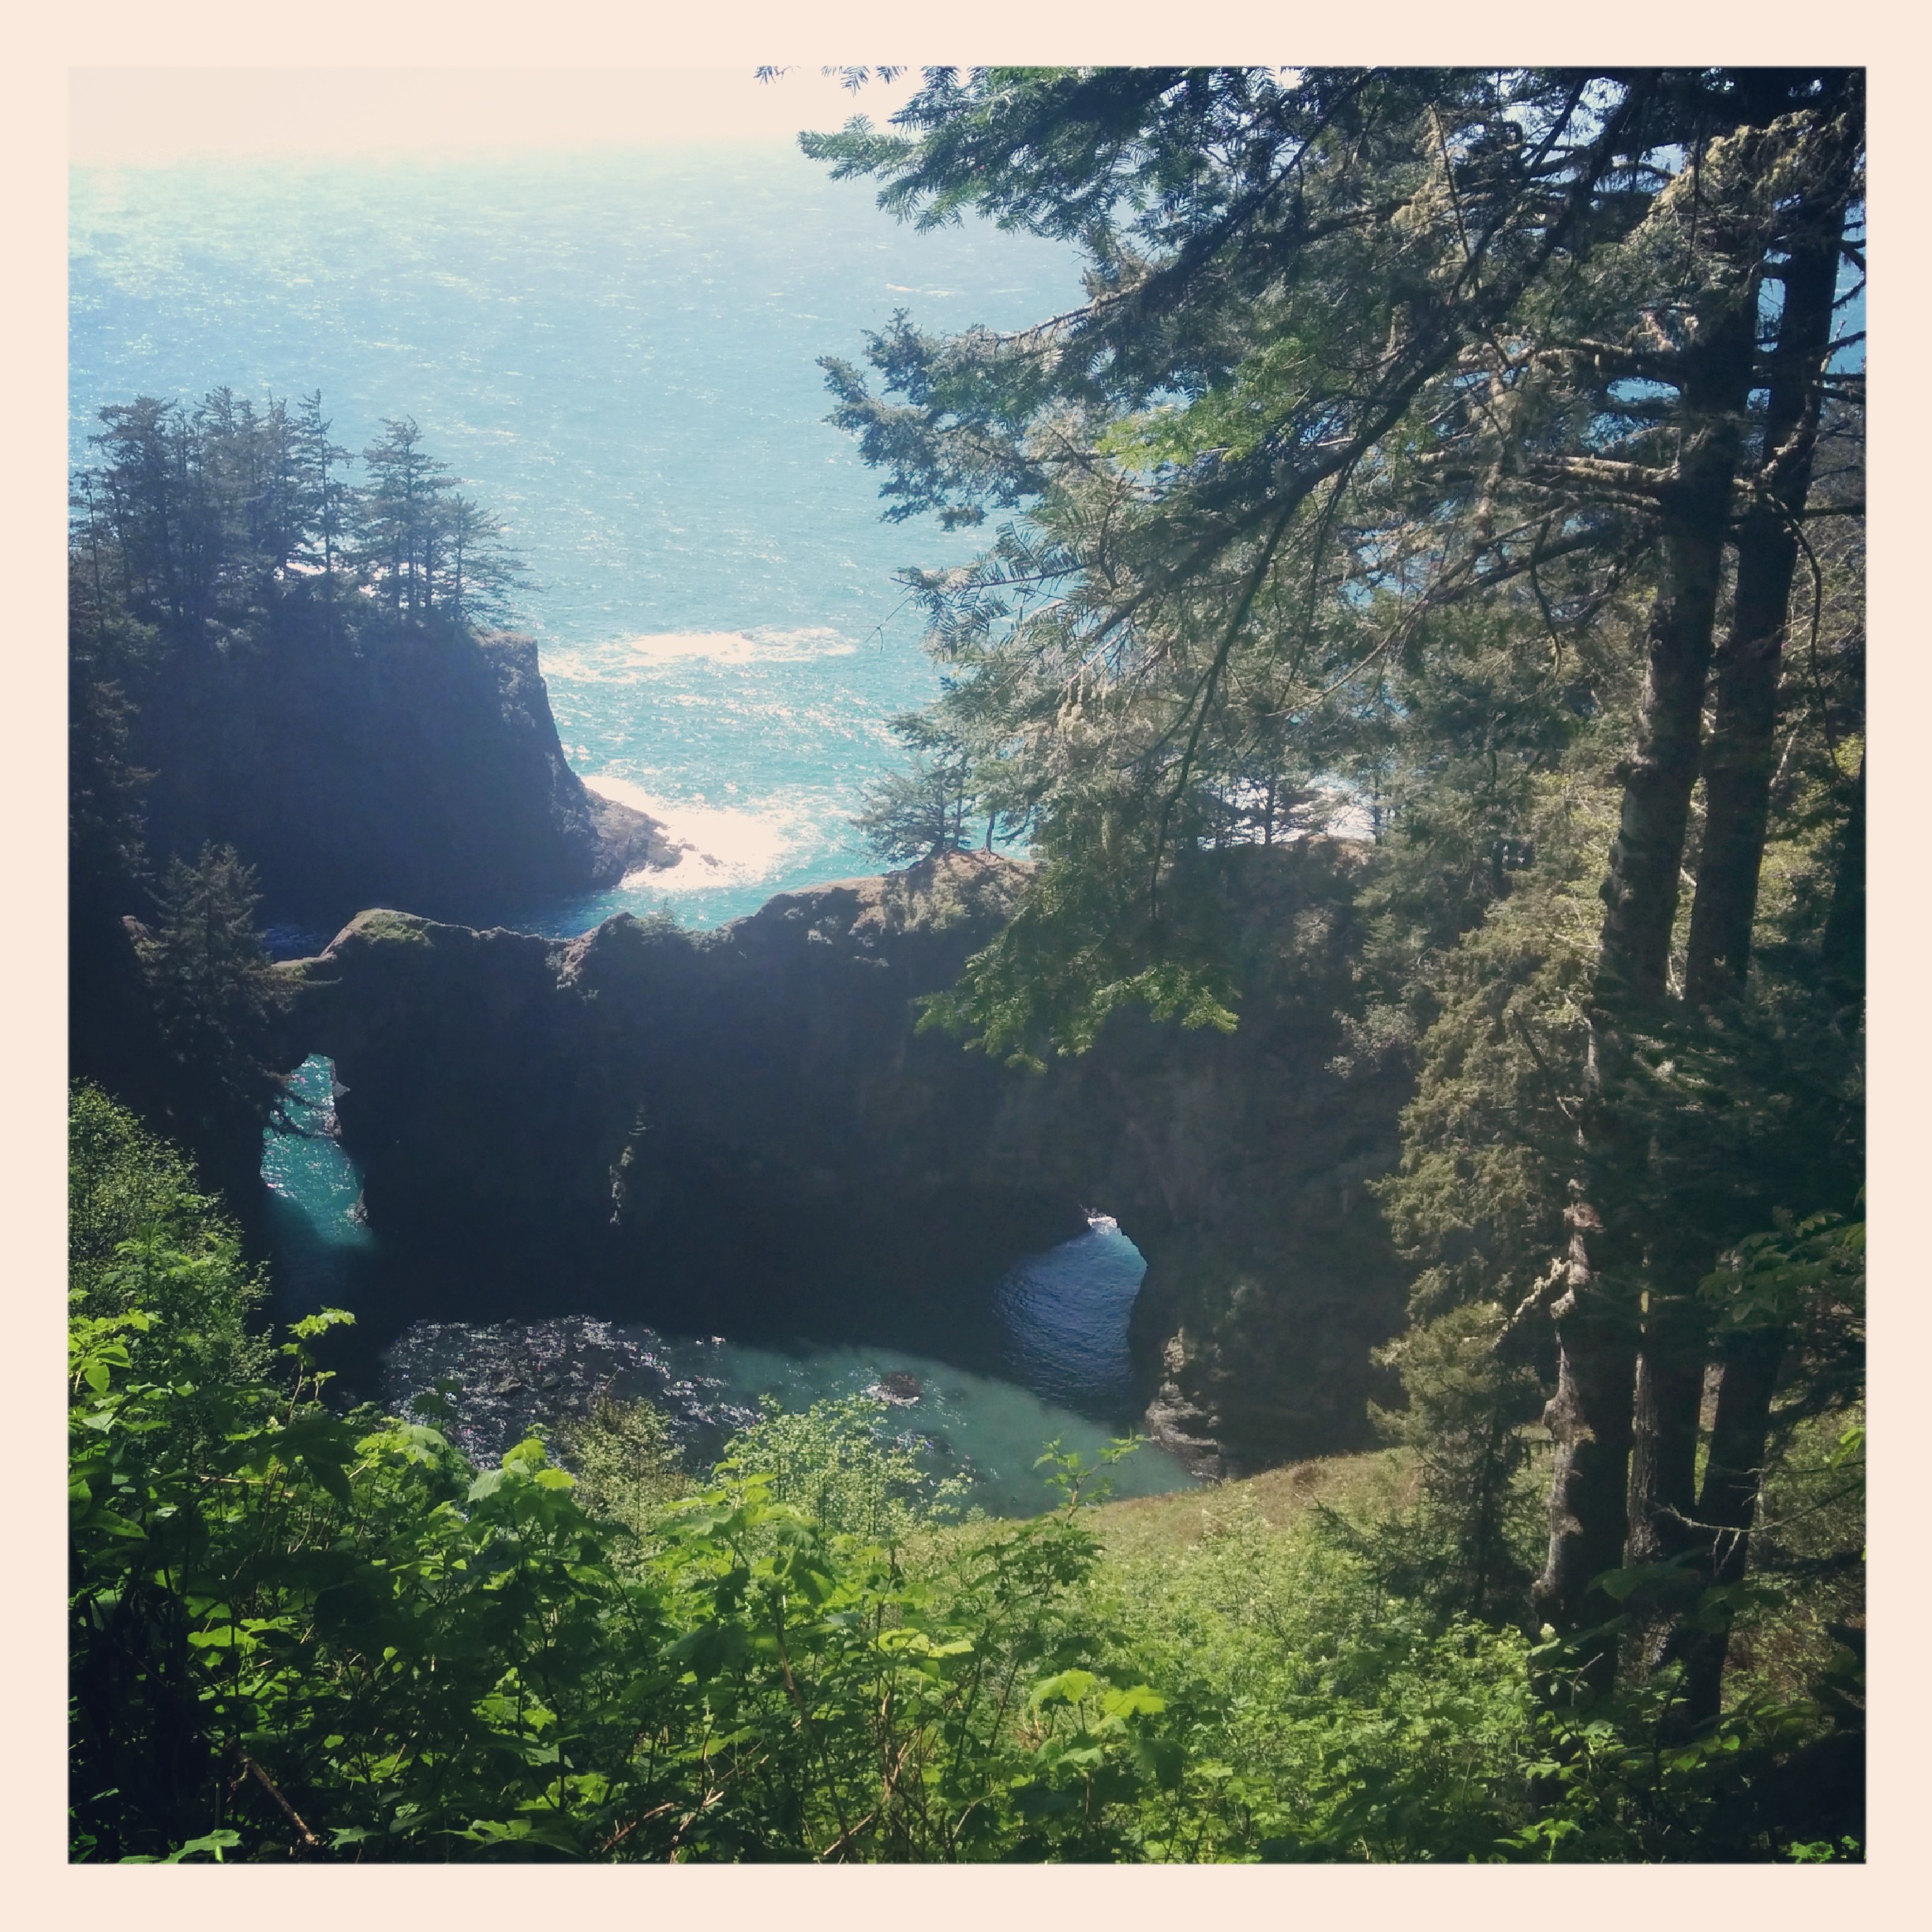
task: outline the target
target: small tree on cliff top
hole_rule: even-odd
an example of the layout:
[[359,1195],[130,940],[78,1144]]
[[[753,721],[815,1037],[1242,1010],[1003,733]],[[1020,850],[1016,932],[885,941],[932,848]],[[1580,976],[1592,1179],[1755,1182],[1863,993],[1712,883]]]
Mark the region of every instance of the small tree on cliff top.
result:
[[[927,717],[914,713],[893,720],[893,729],[909,751],[907,765],[867,784],[863,810],[852,820],[877,856],[888,865],[910,863],[968,846],[967,819],[976,804],[971,759],[959,737]],[[995,824],[989,818],[986,842],[990,846]]]

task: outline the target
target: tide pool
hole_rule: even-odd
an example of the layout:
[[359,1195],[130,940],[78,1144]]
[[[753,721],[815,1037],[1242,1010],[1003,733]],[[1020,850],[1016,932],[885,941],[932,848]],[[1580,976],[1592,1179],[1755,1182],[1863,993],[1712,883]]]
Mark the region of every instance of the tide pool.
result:
[[[432,1389],[454,1390],[450,1434],[474,1460],[487,1465],[532,1431],[549,1435],[601,1393],[650,1400],[668,1421],[688,1470],[706,1473],[733,1434],[757,1421],[769,1406],[797,1413],[821,1402],[862,1398],[877,1402],[882,1432],[923,1455],[935,1474],[964,1478],[964,1504],[1000,1517],[1038,1515],[1059,1500],[1040,1463],[1048,1448],[1077,1455],[1091,1470],[1123,1432],[1000,1377],[977,1374],[918,1354],[855,1346],[751,1348],[721,1337],[673,1337],[646,1326],[562,1316],[526,1324],[418,1323],[384,1351],[381,1392],[386,1405],[400,1412]],[[1176,1458],[1144,1441],[1103,1473],[1109,1492],[1120,1497],[1167,1493],[1192,1481]]]

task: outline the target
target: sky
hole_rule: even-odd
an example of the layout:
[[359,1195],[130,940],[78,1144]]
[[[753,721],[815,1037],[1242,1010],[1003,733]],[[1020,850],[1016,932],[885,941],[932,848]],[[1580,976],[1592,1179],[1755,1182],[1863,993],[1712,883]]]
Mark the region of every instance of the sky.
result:
[[887,84],[873,80],[855,95],[813,66],[796,67],[766,84],[747,67],[439,69],[98,68],[70,70],[69,160],[80,166],[161,165],[185,159],[452,154],[670,145],[717,141],[789,143],[802,128],[834,129],[860,111],[881,122],[917,88],[916,69]]

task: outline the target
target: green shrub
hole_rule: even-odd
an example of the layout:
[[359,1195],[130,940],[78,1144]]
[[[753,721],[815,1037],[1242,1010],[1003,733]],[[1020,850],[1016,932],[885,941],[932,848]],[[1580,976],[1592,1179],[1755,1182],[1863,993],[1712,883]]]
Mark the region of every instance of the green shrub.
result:
[[[1838,1573],[1858,1519],[1861,1432],[1838,1410],[1797,1431],[1766,1492],[1774,1564],[1723,1611],[1756,1652],[1743,1696],[1708,1735],[1671,1737],[1668,1677],[1574,1711],[1540,1694],[1563,1673],[1563,1648],[1460,1612],[1413,1579],[1444,1545],[1410,1451],[1364,1460],[1345,1502],[1271,1526],[1239,1486],[1211,1500],[1194,1542],[1096,1534],[1105,1473],[1047,1449],[1061,1506],[1018,1523],[960,1515],[960,1493],[863,1398],[762,1418],[701,1487],[683,1475],[664,1421],[645,1405],[603,1402],[565,1436],[575,1477],[530,1440],[478,1473],[432,1427],[331,1410],[313,1344],[346,1316],[310,1316],[272,1353],[245,1320],[260,1290],[228,1224],[180,1160],[96,1095],[75,1099],[75,1282],[69,1331],[71,1854],[79,1859],[1533,1860],[1857,1857],[1863,1679],[1853,1631],[1820,1610],[1816,1566]],[[1447,1395],[1462,1398],[1462,1342],[1445,1328]]]
[[930,1454],[916,1438],[900,1439],[890,1431],[889,1410],[871,1397],[860,1395],[816,1402],[803,1412],[786,1413],[766,1398],[762,1419],[734,1439],[719,1470],[736,1478],[766,1477],[774,1500],[798,1510],[829,1531],[848,1533],[886,1543],[900,1543],[921,1523],[960,1515],[971,1485],[961,1477],[942,1477],[933,1468]]
[[665,1417],[646,1401],[618,1399],[606,1391],[593,1401],[587,1413],[560,1430],[557,1451],[576,1475],[578,1500],[587,1511],[621,1529],[635,1542],[647,1538],[667,1506],[687,1492],[691,1485],[681,1467],[681,1456]]

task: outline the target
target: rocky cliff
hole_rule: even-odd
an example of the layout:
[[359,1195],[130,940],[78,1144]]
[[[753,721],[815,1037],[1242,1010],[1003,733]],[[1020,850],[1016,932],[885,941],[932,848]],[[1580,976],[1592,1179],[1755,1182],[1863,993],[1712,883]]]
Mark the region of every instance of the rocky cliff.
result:
[[1115,1015],[1091,1054],[1032,1076],[914,1029],[915,996],[945,985],[1011,912],[1027,868],[992,856],[957,855],[898,874],[779,895],[755,914],[708,934],[620,917],[567,942],[365,912],[320,957],[287,968],[301,986],[290,1050],[334,1058],[343,1140],[363,1164],[369,1219],[448,1307],[481,1316],[601,1306],[702,1331],[859,1335],[972,1359],[990,1348],[990,1283],[1002,1264],[1080,1230],[1086,1209],[1112,1213],[1149,1261],[1133,1331],[1154,1432],[1207,1470],[1236,1471],[1362,1440],[1372,1346],[1400,1324],[1402,1273],[1363,1182],[1394,1160],[1400,1073],[1347,1070],[1333,1016],[1348,971],[1356,851],[1339,841],[1234,855],[1228,884],[1244,945],[1241,1026],[1227,1037]]
[[271,916],[330,927],[361,906],[395,904],[447,919],[545,902],[616,883],[626,872],[672,856],[653,820],[588,792],[564,760],[532,638],[508,633],[478,638],[455,627],[375,632],[358,639],[330,635],[313,616],[301,634],[234,640],[212,653],[170,657],[165,680],[140,695],[131,755],[154,775],[148,788],[147,837],[151,854],[194,853],[205,840],[234,844],[257,871]]

